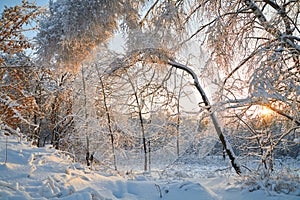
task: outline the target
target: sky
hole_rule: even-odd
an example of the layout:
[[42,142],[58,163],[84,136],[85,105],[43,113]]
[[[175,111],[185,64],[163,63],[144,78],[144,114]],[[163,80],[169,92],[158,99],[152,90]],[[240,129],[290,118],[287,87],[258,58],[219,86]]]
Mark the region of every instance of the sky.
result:
[[[3,10],[5,5],[9,7],[12,6],[19,4],[21,4],[22,0],[0,0],[0,8],[1,14]],[[48,4],[49,0],[27,0],[30,2],[35,2],[37,5],[42,6],[46,6]]]

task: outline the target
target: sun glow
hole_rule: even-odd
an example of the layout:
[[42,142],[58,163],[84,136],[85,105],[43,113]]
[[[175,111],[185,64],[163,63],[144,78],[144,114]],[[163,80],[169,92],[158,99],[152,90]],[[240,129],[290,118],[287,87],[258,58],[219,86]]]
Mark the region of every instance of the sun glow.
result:
[[265,106],[261,106],[258,111],[258,113],[262,116],[267,117],[265,116],[269,116],[273,114],[273,111],[267,107]]

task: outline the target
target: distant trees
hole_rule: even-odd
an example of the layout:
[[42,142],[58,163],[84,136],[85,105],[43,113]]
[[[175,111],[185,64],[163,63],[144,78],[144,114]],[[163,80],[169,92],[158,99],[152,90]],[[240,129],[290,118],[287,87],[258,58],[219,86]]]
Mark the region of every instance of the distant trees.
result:
[[[132,63],[133,65],[131,69],[124,66],[124,71],[120,69],[111,74],[102,74],[106,86],[105,90],[109,92],[109,97],[107,94],[106,99],[115,99],[108,106],[112,109],[107,109],[110,116],[110,122],[113,121],[112,130],[114,137],[115,144],[116,152],[124,151],[133,154],[130,151],[142,152],[144,164],[142,168],[146,171],[150,170],[152,159],[156,160],[160,158],[155,157],[155,152],[164,147],[170,145],[174,147],[179,144],[179,126],[176,133],[174,122],[175,114],[176,97],[174,94],[174,85],[170,84],[170,79],[177,75],[172,73],[172,70],[157,70],[156,68],[145,63]],[[176,148],[174,148],[173,154],[176,155]],[[185,89],[181,88],[182,92]],[[100,99],[100,94],[98,98]]]

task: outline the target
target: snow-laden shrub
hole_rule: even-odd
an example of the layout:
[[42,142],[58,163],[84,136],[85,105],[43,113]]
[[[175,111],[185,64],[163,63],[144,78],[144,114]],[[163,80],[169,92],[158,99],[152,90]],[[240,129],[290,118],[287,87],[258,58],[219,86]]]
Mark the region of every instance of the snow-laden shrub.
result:
[[296,166],[299,165],[299,159],[296,160],[296,165],[290,164],[286,164],[283,166],[282,162],[277,169],[273,171],[264,169],[261,169],[247,173],[243,178],[244,183],[244,187],[248,189],[251,192],[257,190],[265,190],[268,194],[277,193],[291,194],[293,195],[300,196],[300,180],[299,167]]

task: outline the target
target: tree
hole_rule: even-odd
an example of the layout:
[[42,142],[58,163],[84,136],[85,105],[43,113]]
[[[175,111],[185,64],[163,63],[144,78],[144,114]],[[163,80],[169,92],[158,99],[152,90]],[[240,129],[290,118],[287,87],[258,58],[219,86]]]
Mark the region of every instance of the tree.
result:
[[[129,117],[115,118],[115,122],[117,125],[119,130],[128,130],[130,138],[134,138],[130,142],[133,147],[125,147],[125,149],[133,149],[138,146],[142,150],[144,165],[143,164],[144,171],[150,171],[151,161],[153,156],[152,151],[162,146],[160,141],[167,140],[174,135],[174,131],[167,130],[169,119],[164,120],[162,115],[156,115],[156,113],[167,113],[174,103],[174,96],[170,90],[166,85],[166,83],[169,79],[171,74],[170,72],[159,72],[149,66],[143,65],[136,65],[135,67],[120,73],[115,73],[110,76],[104,76],[105,81],[114,78],[114,82],[118,82],[119,87],[115,88],[113,94],[118,100],[118,104],[123,106],[119,109],[115,108],[119,105],[113,104],[114,110],[118,110],[117,115],[126,115]],[[122,103],[122,100],[121,96],[126,97]],[[116,87],[110,84],[109,88]],[[157,120],[158,116],[163,119]],[[122,137],[127,137],[123,135]]]
[[[102,78],[99,70],[97,65],[95,65],[96,69],[99,79],[100,85],[98,90],[100,90],[100,92],[97,92],[101,94],[103,102],[98,103],[97,101],[95,102],[97,107],[99,108],[102,110],[98,110],[99,116],[100,117],[102,117],[104,114],[107,118],[107,123],[106,123],[108,128],[111,145],[113,160],[114,169],[117,170],[117,161],[115,151],[115,142],[113,126],[113,120],[111,110],[109,107],[109,99],[108,101],[109,95],[106,93],[112,92],[107,90],[110,86],[105,84]],[[102,106],[103,108],[101,109]]]
[[[91,37],[90,32],[94,32],[97,28],[111,32],[114,28],[105,22],[99,23],[95,26],[86,26],[90,20],[93,24],[95,21],[84,18],[77,19],[76,23],[66,20],[64,25],[70,26],[72,28],[64,29],[63,27],[59,17],[63,15],[62,20],[69,19],[67,16],[77,16],[78,8],[87,3],[86,7],[92,9],[92,13],[88,9],[80,10],[81,13],[91,14],[91,13],[95,14],[97,18],[102,17],[101,10],[103,11],[103,7],[108,6],[105,4],[97,3],[93,1],[86,2],[68,1],[61,1],[62,4],[54,2],[50,3],[50,16],[49,20],[45,21],[38,36],[40,44],[39,55],[40,53],[41,58],[50,61],[51,59],[59,63],[63,63],[67,67],[69,62],[76,65],[76,62],[82,61],[86,54],[86,49],[88,49],[95,44],[102,42],[107,38],[106,35],[101,33],[99,37],[95,33],[95,37]],[[161,26],[160,21],[157,21],[157,16],[162,18],[164,25],[172,25],[172,30],[176,31],[177,28],[183,26],[177,26],[177,23],[181,22],[181,18],[177,16],[179,9],[178,9],[182,4],[173,3],[168,1],[169,2],[164,2],[157,8],[158,14],[153,19],[155,28]],[[159,64],[163,64],[169,60],[166,53],[163,53],[154,49],[143,49],[127,54],[128,58],[119,63],[114,63],[110,66],[116,67],[118,69],[123,65],[129,62],[137,63],[137,59],[141,58],[140,55],[145,54],[143,58],[148,62],[153,62],[154,61]],[[230,146],[226,141],[214,114],[213,112],[211,115],[215,126],[219,136],[228,153],[233,165],[238,173],[240,173],[240,169],[235,160],[235,157]],[[182,69],[190,73],[195,81],[195,85],[202,97],[205,105],[210,112],[210,104],[198,81],[195,73],[187,67],[170,61],[169,64],[174,67]],[[127,12],[131,20],[124,20],[129,30],[135,29],[139,30],[140,29],[131,24],[137,20],[137,13]],[[110,23],[115,24],[116,10],[109,10],[108,21]],[[81,35],[75,34],[76,41],[74,41],[72,35],[74,32],[75,28],[81,30],[86,34]],[[134,7],[134,1],[128,4],[124,4],[126,9]],[[54,53],[61,44],[66,45],[61,47],[62,53]],[[158,35],[162,36],[166,33],[160,29],[157,30]],[[75,9],[72,13],[70,7],[68,7],[72,2]],[[85,40],[95,39],[96,43],[90,43]],[[57,25],[60,26],[52,30],[53,25]],[[62,10],[58,11],[58,6],[62,6]],[[152,27],[151,22],[147,22],[150,28]],[[54,40],[50,39],[54,34]],[[145,19],[142,24],[146,24]],[[79,25],[83,23],[83,28]],[[103,29],[106,25],[108,29]],[[60,37],[61,33],[62,33],[64,37]],[[66,46],[70,43],[71,47]],[[55,33],[59,30],[59,34]],[[149,58],[145,58],[145,56],[149,56]],[[49,54],[45,52],[50,51]],[[77,57],[74,59],[73,55]],[[171,16],[167,13],[170,12]],[[119,8],[117,5],[115,8]]]
[[[1,17],[0,26],[0,48],[1,54],[13,55],[19,52],[22,52],[27,49],[32,47],[32,45],[24,35],[24,32],[36,29],[36,27],[30,28],[25,29],[25,25],[33,22],[37,17],[43,13],[43,11],[40,7],[26,1],[27,0],[22,0],[22,5],[18,5],[9,8],[5,7]],[[0,64],[5,66],[5,62],[1,57]]]
[[117,26],[117,16],[122,13],[121,2],[117,0],[105,1],[73,0],[53,1],[51,0],[49,4],[49,11],[47,16],[41,21],[39,33],[37,35],[37,42],[39,46],[37,53],[39,54],[42,63],[55,63],[58,65],[65,65],[61,68],[68,68],[71,70],[78,70],[82,61],[100,44],[106,42],[112,35]]
[[36,130],[39,126],[33,122],[33,117],[35,112],[38,112],[38,107],[36,104],[34,96],[32,93],[31,89],[34,84],[35,75],[33,70],[35,66],[28,55],[27,56],[25,50],[31,47],[33,47],[31,42],[24,36],[24,32],[35,29],[37,27],[26,29],[25,25],[33,22],[38,16],[42,14],[43,10],[39,7],[26,1],[22,1],[22,5],[17,5],[13,7],[5,7],[0,19],[0,75],[1,79],[0,86],[0,105],[1,109],[0,114],[0,124],[11,133],[18,134],[15,130],[20,127],[21,132]]
[[[268,145],[262,145],[264,150],[262,154],[263,163],[267,157],[271,156],[274,148],[281,143],[282,139],[294,134],[294,130],[299,126],[299,89],[300,84],[299,79],[300,75],[299,66],[299,28],[297,27],[300,3],[297,1],[284,1],[280,2],[267,0],[261,1],[244,0],[238,2],[220,1],[220,7],[212,7],[210,3],[205,8],[210,10],[213,14],[212,20],[207,24],[210,28],[209,30],[208,43],[212,49],[212,58],[218,67],[224,71],[225,75],[220,83],[223,101],[224,109],[233,120],[237,120],[249,129],[249,130],[258,141],[262,140],[262,135],[249,121],[245,121],[255,108],[262,106],[267,107],[279,115],[283,116],[282,120],[287,121],[286,125],[281,129],[269,129],[272,125],[272,120],[268,125],[268,137],[266,138]],[[233,48],[233,46],[239,47],[241,48]],[[288,139],[292,142],[293,138]],[[262,144],[258,143],[261,148]]]
[[[1,108],[1,124],[6,125],[15,130],[18,126],[23,131],[32,126],[36,128],[37,125],[32,122],[32,118],[37,108],[34,98],[29,88],[33,84],[29,77],[34,78],[34,74],[31,68],[31,64],[26,58],[25,54],[19,54],[17,55],[12,55],[3,59],[7,67],[1,68],[0,71],[1,78],[2,76],[0,87],[1,100],[0,104]],[[25,65],[26,67],[22,67]]]

